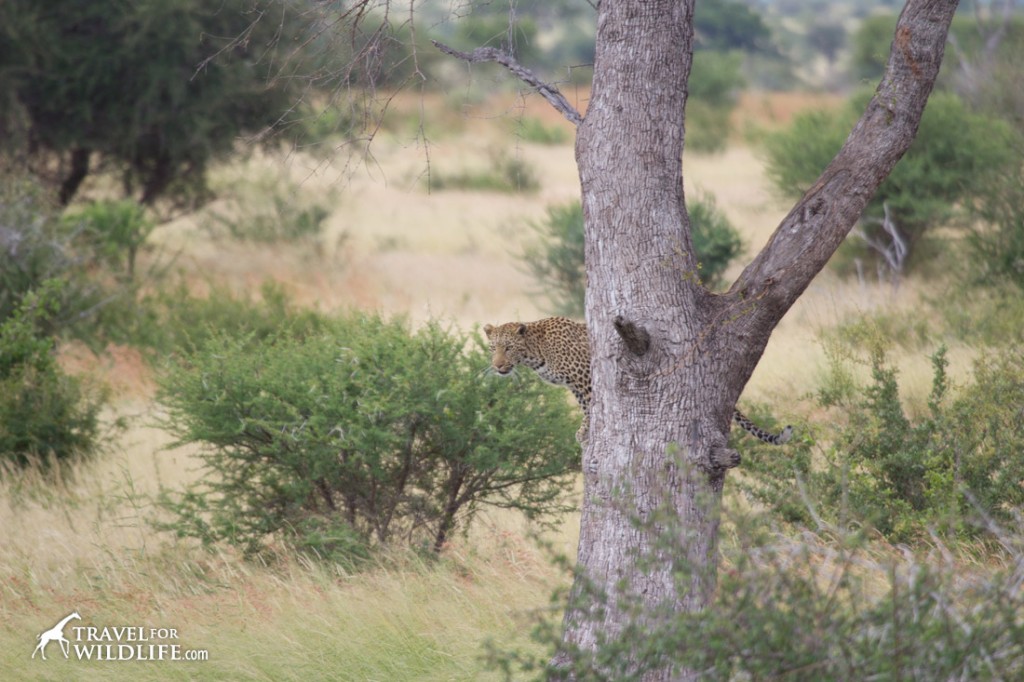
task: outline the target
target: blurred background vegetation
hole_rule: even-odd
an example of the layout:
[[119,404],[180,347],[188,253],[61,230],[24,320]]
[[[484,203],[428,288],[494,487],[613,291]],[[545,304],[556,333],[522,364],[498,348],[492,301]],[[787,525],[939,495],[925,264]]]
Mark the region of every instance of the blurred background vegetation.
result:
[[[565,578],[527,538],[563,520],[579,488],[572,402],[526,373],[507,383],[486,375],[487,356],[473,325],[544,314],[583,315],[583,221],[572,164],[573,128],[536,106],[498,66],[457,64],[428,42],[505,48],[585,109],[593,62],[594,11],[587,2],[537,2],[416,5],[413,14],[372,11],[355,30],[341,29],[346,3],[262,0],[99,2],[10,0],[0,5],[0,489],[7,540],[0,558],[9,639],[38,630],[39,603],[57,612],[71,592],[108,600],[112,619],[186,614],[221,647],[225,675],[244,658],[253,677],[280,678],[302,651],[281,648],[271,627],[216,640],[225,588],[244,586],[259,593],[232,617],[242,622],[270,598],[276,617],[338,654],[310,674],[322,677],[362,661],[364,677],[417,680],[541,673],[563,601],[530,631],[508,613],[511,601],[540,609]],[[1024,636],[1008,610],[1019,602],[1024,431],[1024,81],[1024,17],[1011,2],[964,2],[953,26],[943,70],[916,139],[820,280],[776,334],[743,408],[767,428],[792,421],[800,435],[782,451],[743,439],[744,466],[729,479],[721,605],[700,621],[670,619],[643,660],[655,665],[667,651],[698,651],[723,679],[788,675],[797,679],[847,678],[1016,678]],[[687,114],[686,195],[702,284],[721,291],[838,150],[883,68],[900,3],[893,1],[700,0]],[[351,605],[379,587],[402,596],[388,607],[417,625],[410,633]],[[487,672],[468,628],[523,647],[493,647]],[[0,647],[0,666],[22,671],[20,642]],[[40,534],[57,534],[84,559],[39,544]],[[324,598],[312,605],[281,586],[287,581]],[[345,622],[347,648],[322,634]],[[137,358],[137,374],[124,389],[125,356]],[[857,647],[788,646],[800,642],[855,642]],[[621,657],[618,643],[603,652],[605,666]],[[980,672],[980,659],[1006,666]],[[786,643],[758,635],[786,632]]]

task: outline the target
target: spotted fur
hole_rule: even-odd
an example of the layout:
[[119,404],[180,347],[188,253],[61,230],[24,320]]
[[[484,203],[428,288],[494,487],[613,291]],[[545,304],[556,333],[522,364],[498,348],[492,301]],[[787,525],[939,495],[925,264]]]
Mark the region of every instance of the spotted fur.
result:
[[[585,324],[562,317],[555,317],[527,323],[513,322],[495,326],[488,324],[484,327],[492,355],[492,369],[502,376],[509,375],[518,364],[534,369],[541,378],[550,383],[567,387],[572,391],[584,413],[584,420],[575,438],[581,443],[586,440],[589,423],[589,410],[591,395],[591,378],[589,341]],[[758,439],[771,444],[780,445],[788,442],[792,435],[792,426],[787,426],[780,434],[773,434],[758,427],[736,409],[732,417],[740,427]]]

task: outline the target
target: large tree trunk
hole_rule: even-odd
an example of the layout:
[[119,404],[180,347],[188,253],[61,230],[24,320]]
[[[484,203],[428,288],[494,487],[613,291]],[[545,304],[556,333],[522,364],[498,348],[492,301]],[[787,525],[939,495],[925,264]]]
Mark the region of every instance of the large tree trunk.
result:
[[[578,599],[605,592],[611,599],[600,611],[570,606],[565,619],[566,648],[592,652],[601,640],[615,637],[636,616],[615,597],[623,580],[648,612],[703,609],[713,594],[717,564],[718,511],[725,471],[740,459],[725,443],[732,411],[775,326],[850,231],[870,197],[912,140],[938,69],[956,0],[909,0],[898,25],[889,66],[877,93],[842,151],[786,219],[727,294],[715,297],[699,286],[684,201],[681,164],[687,80],[691,62],[693,0],[601,0],[599,7],[593,96],[578,134],[576,150],[585,212],[588,285],[586,315],[591,336],[594,392],[589,435],[584,454],[585,491],[575,593]],[[678,529],[683,556],[665,556],[641,522],[668,511],[679,524],[657,524]],[[650,672],[644,679],[672,679],[670,670]]]

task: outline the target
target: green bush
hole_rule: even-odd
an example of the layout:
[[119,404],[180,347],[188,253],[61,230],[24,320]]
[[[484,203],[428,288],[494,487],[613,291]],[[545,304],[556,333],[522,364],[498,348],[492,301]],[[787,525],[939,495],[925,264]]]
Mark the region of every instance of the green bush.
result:
[[1000,348],[1009,344],[1024,345],[1024,299],[1015,285],[986,287],[956,287],[938,299],[937,305],[949,334],[968,343]]
[[162,287],[144,296],[127,319],[117,321],[122,339],[162,357],[170,353],[187,353],[203,346],[219,335],[246,337],[258,342],[287,330],[291,335],[300,336],[323,331],[327,325],[327,319],[314,311],[296,307],[283,287],[272,282],[264,283],[256,300],[237,295],[224,286],[212,285],[205,296],[193,295],[184,283]]
[[[82,341],[98,352],[110,341],[125,341],[124,329],[135,325],[140,314],[136,301],[136,284],[124,281],[124,277],[114,278],[110,276],[108,257],[127,267],[119,244],[91,231],[93,227],[110,223],[92,222],[78,218],[61,219],[52,199],[36,182],[24,177],[4,176],[0,178],[0,321],[9,318],[22,304],[25,297],[40,291],[49,280],[61,281],[61,286],[47,294],[56,297],[51,313],[36,319],[40,338],[69,337]],[[135,216],[138,209],[129,202],[117,208]],[[138,225],[133,220],[119,225]]]
[[518,121],[516,133],[520,138],[527,142],[546,145],[562,145],[571,142],[571,136],[565,127],[556,124],[546,125],[542,120],[531,117],[524,117]]
[[62,217],[65,229],[74,235],[75,241],[93,254],[100,265],[113,271],[129,282],[135,278],[136,257],[156,225],[146,216],[144,207],[131,200],[111,201],[95,201]]
[[457,529],[465,528],[481,505],[512,507],[535,517],[561,510],[579,457],[573,438],[574,412],[561,393],[527,376],[519,386],[483,379],[480,372],[490,362],[482,343],[430,323],[414,333],[403,323],[354,312],[336,321],[327,332],[297,337],[284,332],[258,341],[249,336],[216,338],[169,369],[160,380],[160,399],[168,411],[166,426],[180,444],[200,444],[206,476],[182,495],[167,493],[163,503],[176,517],[166,527],[205,543],[228,542],[252,554],[263,552],[275,540],[337,560],[354,561],[375,545],[400,542],[439,550]]
[[79,379],[65,374],[55,360],[53,338],[46,333],[47,320],[58,312],[62,285],[56,280],[49,280],[33,291],[26,294],[12,314],[0,320],[0,462],[24,466],[34,462],[46,468],[51,461],[68,462],[93,454],[99,442],[99,415],[105,401],[102,392],[88,389]]
[[[808,487],[817,483],[817,470],[812,468],[815,452],[814,448],[813,425],[796,423],[794,427],[795,433],[801,435],[785,445],[784,456],[779,456],[779,447],[745,437],[735,428],[730,434],[731,446],[743,452],[743,464],[731,481],[743,495],[767,509],[779,519],[789,524],[807,525],[813,522],[805,496],[809,494]],[[779,432],[782,428],[768,406],[756,405],[745,406],[744,411],[755,423],[772,432]],[[803,488],[805,495],[793,494]]]
[[[1021,96],[1021,62],[1024,33],[1024,19],[1016,15],[1004,20],[1001,12],[975,13],[963,12],[954,18],[949,31],[950,42],[956,41],[956,47],[947,49],[937,83],[937,90],[954,91],[969,101],[973,108],[987,113],[1021,128],[1024,100]],[[894,14],[877,14],[864,20],[853,37],[851,64],[852,76],[873,85],[883,74],[898,17]]]
[[991,178],[990,182],[980,187],[970,199],[971,213],[977,219],[968,235],[968,240],[973,256],[972,274],[981,282],[987,284],[1009,283],[1024,291],[1024,169],[1019,163],[1004,174]]
[[[621,630],[601,637],[591,652],[561,642],[563,594],[551,601],[560,606],[536,618],[531,635],[542,651],[509,651],[500,643],[489,643],[489,664],[508,680],[642,680],[651,671],[696,671],[701,680],[790,680],[801,682],[833,680],[1010,680],[1024,675],[1024,629],[1020,624],[1024,593],[1018,588],[1024,577],[1024,537],[992,527],[993,537],[1006,548],[989,565],[964,567],[952,560],[950,550],[940,545],[927,555],[878,543],[867,545],[863,536],[826,528],[822,537],[806,531],[799,540],[763,530],[772,524],[762,516],[725,512],[730,535],[721,550],[723,558],[712,603],[704,610],[686,611],[669,602],[652,610],[644,601],[638,582],[621,575],[611,595],[579,576],[569,606],[578,616],[601,625],[609,602],[627,614]],[[667,511],[654,520],[637,520],[637,533],[650,533],[655,550],[636,559],[636,566],[675,557],[675,588],[684,595],[698,580],[685,561],[688,535]]]
[[460,49],[472,50],[481,46],[488,46],[509,51],[515,54],[518,61],[529,68],[535,68],[543,61],[538,38],[539,29],[536,20],[527,13],[518,14],[513,22],[506,11],[484,4],[474,8],[474,12],[461,18],[455,24],[454,46]]
[[427,179],[428,191],[456,190],[489,191],[512,193],[533,192],[539,189],[540,183],[535,170],[526,160],[517,155],[513,155],[503,152],[492,152],[489,167],[485,169],[463,171],[458,173],[448,174],[432,170]]
[[337,149],[359,134],[361,119],[355,106],[349,103],[332,99],[324,104],[304,102],[297,109],[297,117],[291,124],[287,132],[291,143],[297,149],[320,159],[326,160],[337,154]]
[[[550,302],[555,314],[583,317],[586,280],[584,257],[584,224],[582,206],[578,201],[560,206],[552,206],[547,209],[547,220],[530,225],[538,236],[538,241],[526,249],[522,258],[531,273],[543,287],[543,292]],[[688,205],[694,249],[698,258],[699,275],[703,284],[712,287],[722,286],[725,269],[744,249],[737,231],[718,209],[712,195],[701,194]]]
[[544,294],[550,302],[554,313],[579,318],[583,316],[586,285],[586,275],[584,261],[584,224],[582,204],[578,201],[567,204],[547,207],[547,220],[541,223],[534,223],[530,225],[540,239],[525,250],[522,258],[532,274],[542,286]]
[[687,152],[706,154],[721,152],[726,148],[732,129],[730,118],[730,109],[723,109],[709,105],[702,101],[694,99],[689,101],[687,105],[686,132],[686,148]]
[[774,53],[771,30],[765,22],[762,14],[745,3],[734,0],[710,0],[701,3],[696,7],[693,21],[698,38],[698,47],[702,50],[742,50],[754,53]]
[[0,321],[10,318],[22,305],[23,298],[51,279],[61,280],[65,285],[51,294],[59,297],[55,312],[35,321],[43,326],[44,336],[65,330],[83,317],[83,313],[92,308],[100,297],[99,288],[87,279],[85,263],[76,255],[68,235],[60,226],[55,207],[38,184],[27,179],[3,175],[0,179]]
[[281,172],[248,173],[242,182],[238,179],[224,180],[217,183],[216,191],[224,201],[219,207],[208,210],[202,222],[204,228],[216,237],[226,237],[243,242],[270,244],[314,239],[320,235],[331,212],[330,204],[333,198],[330,193],[314,192],[304,188]]
[[[932,531],[950,538],[971,538],[983,530],[982,517],[1009,524],[1024,505],[1024,463],[1018,455],[1024,448],[1024,418],[1020,410],[1020,396],[1024,394],[1024,355],[1014,347],[985,355],[976,362],[971,382],[953,391],[948,382],[944,348],[933,354],[933,384],[925,415],[909,416],[900,400],[897,371],[886,362],[883,344],[875,344],[869,352],[870,381],[864,386],[856,385],[842,359],[833,354],[831,368],[818,399],[823,407],[840,407],[831,444],[816,456],[810,441],[794,444],[785,462],[758,448],[752,447],[740,486],[747,493],[791,522],[810,523],[809,506],[830,524],[868,524],[891,541],[912,542],[927,538]],[[805,499],[795,503],[792,490],[803,489]]]
[[852,37],[851,54],[850,60],[853,79],[860,82],[875,82],[882,76],[886,65],[897,22],[897,16],[893,14],[877,14],[864,20]]
[[702,283],[711,288],[718,288],[724,285],[724,275],[727,268],[743,251],[743,243],[738,232],[725,215],[718,208],[714,195],[699,191],[696,198],[688,204],[692,240],[697,257],[700,279]]
[[732,129],[730,117],[736,103],[737,94],[745,84],[741,71],[742,55],[738,52],[722,52],[701,50],[694,53],[692,70],[688,84],[686,147],[688,151],[706,153],[723,151],[727,143]]

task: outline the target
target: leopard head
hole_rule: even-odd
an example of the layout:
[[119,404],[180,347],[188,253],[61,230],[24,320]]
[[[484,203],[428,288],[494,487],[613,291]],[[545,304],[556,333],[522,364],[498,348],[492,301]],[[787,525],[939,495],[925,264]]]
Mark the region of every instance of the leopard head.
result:
[[525,324],[513,322],[495,326],[488,324],[484,326],[484,331],[487,336],[492,356],[491,367],[501,375],[507,375],[512,372],[515,366],[523,362],[527,354],[527,345],[526,340],[527,328]]

